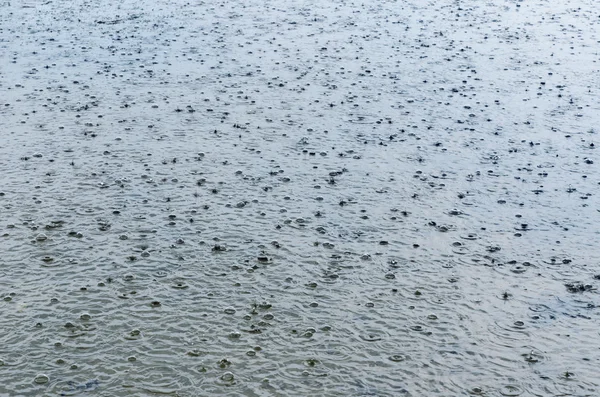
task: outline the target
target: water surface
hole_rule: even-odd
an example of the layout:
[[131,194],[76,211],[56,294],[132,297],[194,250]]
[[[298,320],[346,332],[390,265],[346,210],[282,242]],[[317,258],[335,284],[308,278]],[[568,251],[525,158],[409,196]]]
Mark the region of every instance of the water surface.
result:
[[388,1],[358,2],[98,0],[0,1],[0,249],[0,396],[98,395],[102,396],[197,395],[264,396],[313,395],[342,396],[591,396],[599,394],[599,234],[598,169],[600,8],[593,1]]

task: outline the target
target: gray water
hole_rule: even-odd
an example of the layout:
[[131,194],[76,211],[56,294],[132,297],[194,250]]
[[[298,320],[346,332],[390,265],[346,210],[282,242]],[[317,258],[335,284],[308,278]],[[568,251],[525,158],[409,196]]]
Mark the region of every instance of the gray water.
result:
[[0,1],[0,396],[96,395],[101,396],[595,396],[600,395],[599,286],[600,282],[599,173],[600,6],[594,1],[384,1],[360,2],[101,0]]

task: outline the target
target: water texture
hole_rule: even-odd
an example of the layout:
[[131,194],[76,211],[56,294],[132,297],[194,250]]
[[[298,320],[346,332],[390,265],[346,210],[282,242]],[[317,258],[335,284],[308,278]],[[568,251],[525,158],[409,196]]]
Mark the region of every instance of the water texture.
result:
[[0,0],[0,396],[319,396],[600,396],[600,296],[600,218],[598,156],[600,121],[600,6],[593,0],[521,1],[322,1]]

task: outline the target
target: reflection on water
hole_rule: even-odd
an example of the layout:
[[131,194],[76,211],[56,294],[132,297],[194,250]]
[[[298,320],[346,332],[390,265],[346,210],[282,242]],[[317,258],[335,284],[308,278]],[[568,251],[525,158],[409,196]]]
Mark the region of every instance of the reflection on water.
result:
[[550,2],[318,2],[86,1],[0,1],[0,51],[5,61],[0,68],[0,235],[2,251],[0,274],[0,394],[5,395],[209,395],[453,396],[598,395],[598,338],[598,204],[597,137],[598,12],[593,1]]

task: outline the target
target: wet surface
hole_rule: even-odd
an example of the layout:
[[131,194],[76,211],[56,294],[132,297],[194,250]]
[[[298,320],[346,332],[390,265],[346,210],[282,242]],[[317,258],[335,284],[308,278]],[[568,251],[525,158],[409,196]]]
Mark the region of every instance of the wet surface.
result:
[[498,396],[590,396],[599,394],[599,234],[598,105],[600,11],[594,1],[406,2],[260,2],[56,1],[0,1],[0,176],[0,197],[2,264],[0,268],[0,395],[165,395]]

